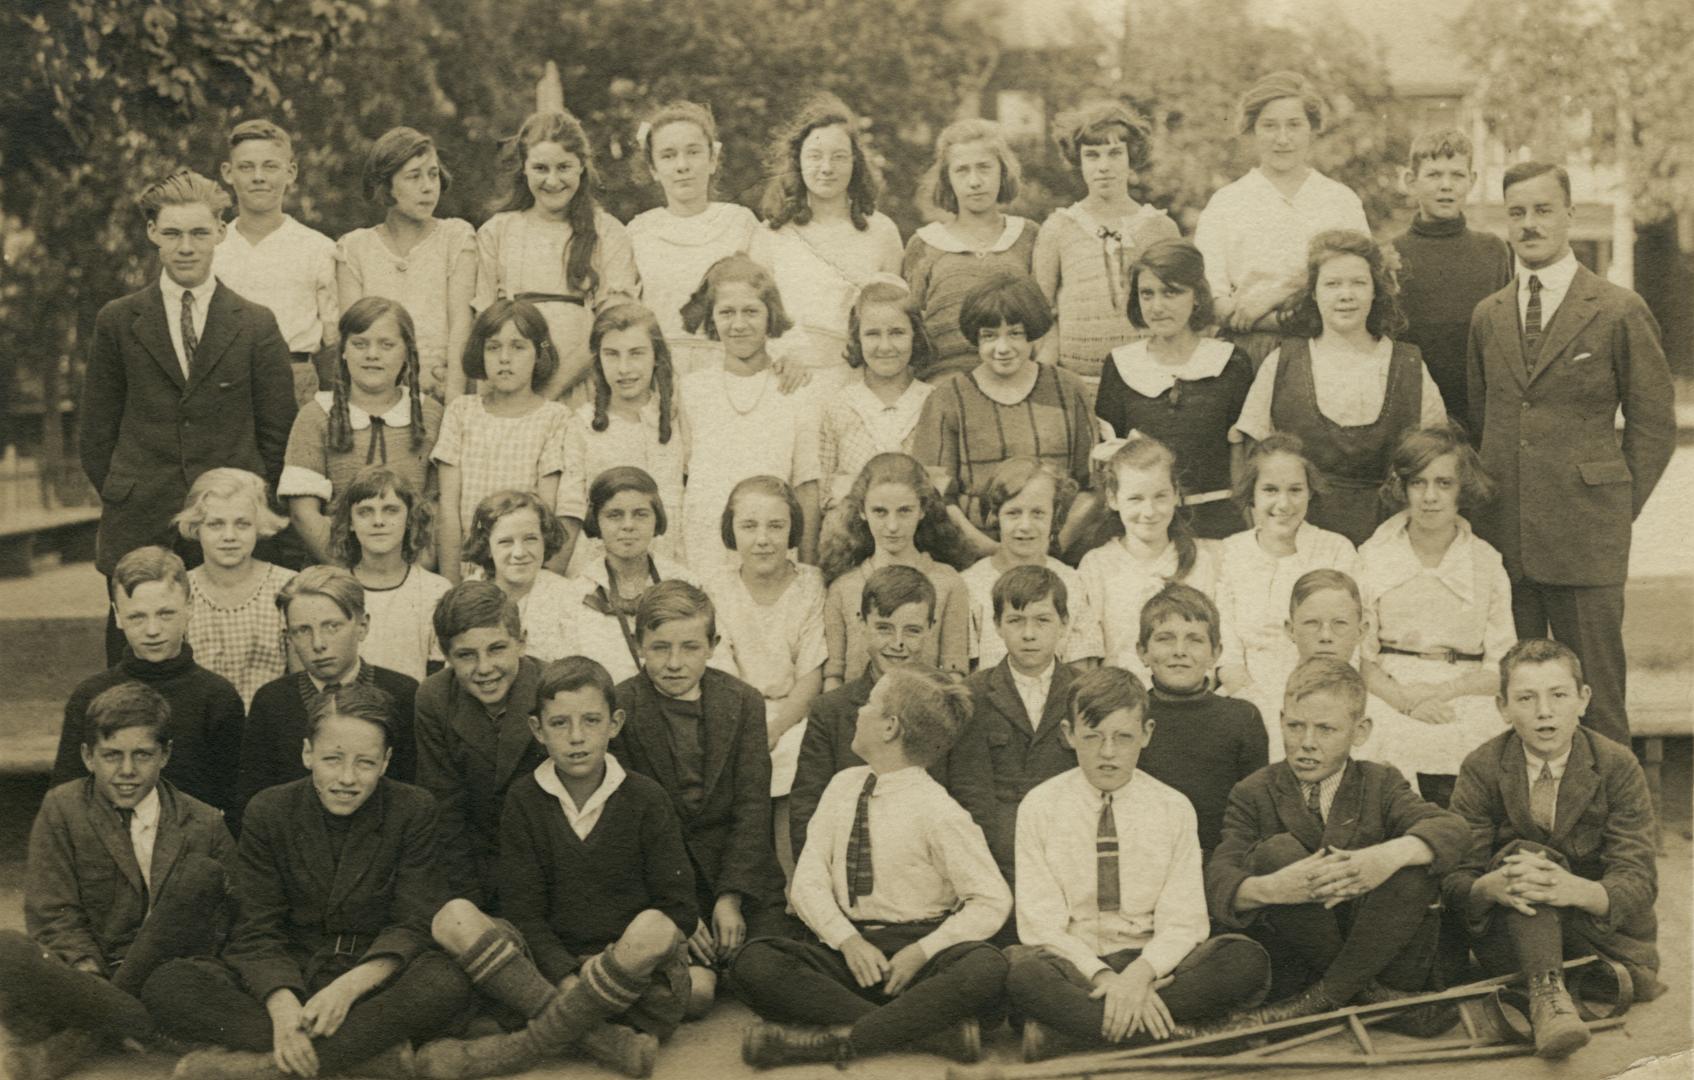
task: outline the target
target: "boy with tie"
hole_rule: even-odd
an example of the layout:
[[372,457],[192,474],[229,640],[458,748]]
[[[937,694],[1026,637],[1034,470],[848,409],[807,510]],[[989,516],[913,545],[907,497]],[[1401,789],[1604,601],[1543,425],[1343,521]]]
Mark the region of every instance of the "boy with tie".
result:
[[838,772],[826,790],[796,865],[791,894],[796,911],[815,936],[808,940],[756,939],[743,948],[730,973],[738,996],[766,1020],[747,1028],[742,1057],[756,1068],[808,1062],[845,1062],[856,1057],[917,1046],[969,1062],[980,1056],[980,1018],[998,1005],[1007,967],[1002,955],[985,941],[1003,925],[1012,901],[979,829],[923,767],[946,752],[969,718],[968,694],[944,673],[913,664],[886,672],[859,713],[852,749],[867,763]]
[[1637,1000],[1650,1000],[1664,991],[1658,977],[1654,812],[1642,770],[1629,750],[1579,724],[1591,697],[1574,651],[1550,640],[1530,639],[1517,643],[1501,660],[1499,709],[1512,728],[1472,752],[1464,761],[1451,805],[1470,827],[1470,848],[1442,884],[1449,905],[1466,916],[1478,959],[1491,975],[1520,971],[1527,977],[1537,1055],[1562,1058],[1587,1043],[1590,1036],[1577,1014],[1562,979],[1563,959],[1596,953],[1620,963],[1629,971]]
[[[1270,1006],[1234,1015],[1233,1022],[1251,1026],[1334,1010],[1355,1001],[1380,1003],[1426,987],[1439,925],[1439,880],[1466,851],[1467,831],[1461,818],[1419,798],[1393,766],[1351,758],[1351,751],[1369,738],[1364,680],[1350,664],[1329,656],[1302,661],[1287,680],[1281,719],[1286,759],[1264,767],[1237,784],[1230,798],[1219,843],[1205,869],[1212,919],[1224,927],[1244,929],[1269,950],[1273,969],[1273,995],[1290,994]],[[1434,1035],[1457,1019],[1453,1010],[1429,1007],[1406,1020],[1406,1030]]]
[[216,949],[224,897],[223,863],[230,862],[235,848],[217,810],[180,791],[160,775],[171,755],[170,706],[157,691],[132,680],[105,689],[88,705],[81,754],[88,776],[55,786],[44,799],[31,830],[24,893],[25,935],[0,931],[0,985],[14,992],[0,1001],[0,1074],[14,1080],[48,1080],[69,1071],[104,1038],[142,1039],[152,1035],[153,1024],[138,995],[149,976],[165,960]]
[[1262,999],[1270,979],[1270,960],[1261,946],[1242,934],[1210,937],[1195,811],[1180,793],[1136,768],[1139,755],[1155,731],[1146,693],[1134,674],[1106,666],[1076,677],[1062,733],[1080,765],[1039,785],[1024,799],[1017,816],[1017,922],[1021,945],[1011,949],[1007,991],[1015,1012],[1024,1015],[1024,1059],[1031,1062],[1072,1050],[1195,1035],[1192,1023]]

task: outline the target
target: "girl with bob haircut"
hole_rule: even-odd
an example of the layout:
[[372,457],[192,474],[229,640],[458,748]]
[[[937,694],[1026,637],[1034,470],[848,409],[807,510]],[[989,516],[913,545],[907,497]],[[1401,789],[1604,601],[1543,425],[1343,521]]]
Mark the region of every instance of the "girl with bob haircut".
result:
[[686,100],[673,100],[648,113],[635,132],[649,174],[662,190],[664,203],[632,218],[627,228],[641,282],[643,300],[655,312],[679,375],[716,362],[716,349],[708,340],[685,330],[680,310],[708,268],[720,258],[747,251],[759,222],[752,211],[740,205],[712,200],[712,183],[721,164],[722,149],[710,106]]
[[1091,381],[1098,379],[1110,350],[1140,335],[1125,317],[1130,268],[1151,243],[1180,236],[1178,225],[1163,211],[1135,200],[1130,190],[1148,161],[1150,128],[1145,120],[1117,101],[1086,104],[1055,119],[1054,140],[1066,164],[1076,172],[1086,192],[1080,201],[1052,213],[1040,229],[1033,256],[1033,276],[1056,311],[1059,333],[1043,343],[1041,359]]
[[723,509],[735,484],[751,476],[770,475],[785,479],[796,490],[804,516],[800,561],[815,563],[819,527],[818,396],[815,392],[788,393],[773,366],[768,339],[783,335],[791,325],[771,272],[748,256],[734,254],[714,264],[684,308],[684,324],[691,332],[704,329],[708,337],[723,342],[719,365],[693,372],[683,380],[680,398],[685,404],[689,431],[701,433],[702,442],[690,448],[683,549],[690,568],[705,579],[729,558],[719,539]]
[[294,421],[277,490],[278,498],[287,500],[295,527],[314,559],[332,560],[329,514],[337,493],[362,469],[374,463],[392,467],[422,491],[432,489],[430,457],[442,420],[442,406],[422,392],[414,326],[408,311],[396,301],[369,295],[347,307],[339,322],[339,359],[332,389],[320,391],[301,408]]
[[1383,496],[1398,509],[1359,550],[1358,578],[1367,601],[1361,670],[1372,693],[1394,708],[1377,735],[1383,758],[1416,775],[1424,797],[1445,805],[1465,756],[1501,730],[1493,699],[1500,660],[1516,641],[1511,604],[1511,585],[1500,553],[1474,533],[1461,511],[1489,498],[1493,487],[1463,429],[1451,423],[1407,432],[1397,443]]
[[[684,476],[691,442],[682,415],[669,343],[654,312],[634,302],[614,305],[597,315],[590,337],[594,386],[594,402],[579,408],[567,434],[565,476],[573,480],[572,489],[560,491],[558,514],[565,519],[586,523],[589,481],[615,466],[634,466],[647,472],[659,486],[663,504],[680,513],[684,500]],[[569,572],[581,574],[583,566],[604,557],[603,546],[591,537],[575,545]],[[655,540],[654,551],[668,558],[678,557],[674,536],[660,535]]]
[[789,349],[793,361],[808,371],[821,386],[835,387],[848,377],[844,361],[849,311],[857,290],[878,273],[899,274],[902,256],[900,232],[891,219],[875,210],[881,187],[861,144],[859,119],[832,94],[813,98],[771,145],[767,167],[772,178],[764,194],[765,229],[756,229],[747,253],[773,274],[787,310],[799,319],[799,333]]
[[445,658],[433,634],[432,617],[436,603],[451,587],[449,582],[423,565],[431,555],[431,506],[405,478],[387,467],[373,466],[361,471],[337,497],[331,516],[330,543],[332,560],[348,569],[363,587],[371,628],[359,653],[367,662],[401,673],[421,682],[429,673],[431,664],[442,664]]
[[1385,516],[1377,495],[1397,439],[1407,428],[1440,426],[1448,422],[1442,398],[1415,345],[1391,339],[1405,324],[1397,302],[1398,284],[1382,250],[1367,234],[1343,230],[1321,233],[1311,241],[1306,286],[1292,308],[1291,335],[1264,360],[1244,403],[1230,438],[1258,441],[1277,431],[1295,434],[1332,491],[1310,509],[1312,524],[1342,534],[1357,545],[1368,539]]
[[1300,289],[1307,243],[1320,232],[1343,229],[1369,233],[1362,202],[1352,190],[1312,169],[1310,162],[1317,135],[1324,129],[1323,99],[1304,77],[1292,71],[1278,71],[1258,79],[1240,100],[1240,133],[1252,141],[1258,164],[1252,171],[1213,194],[1197,221],[1193,242],[1203,252],[1219,320],[1257,363],[1276,346],[1281,309]]
[[974,287],[1000,274],[1029,275],[1038,229],[1032,221],[1003,212],[1018,196],[1022,169],[1001,127],[989,120],[965,119],[945,127],[936,141],[934,161],[919,184],[919,199],[937,219],[919,229],[907,244],[902,270],[935,348],[934,360],[913,358],[916,377],[930,382],[954,371],[966,371],[976,365],[975,350],[960,331],[958,315],[964,298]]
[[365,199],[385,215],[378,225],[348,232],[336,243],[337,291],[344,316],[364,297],[391,297],[410,313],[416,324],[416,341],[422,390],[437,400],[449,400],[464,393],[463,372],[452,360],[462,353],[473,316],[471,306],[476,284],[477,254],[475,229],[464,219],[435,217],[440,198],[452,188],[452,178],[431,138],[407,126],[389,129],[372,144],[364,164],[361,186]]
[[[446,409],[432,458],[438,464],[440,487],[440,563],[443,574],[456,582],[461,572],[461,547],[476,507],[491,493],[508,490],[533,491],[546,506],[556,504],[561,486],[569,490],[570,482],[564,478],[566,440],[573,418],[564,404],[542,396],[559,362],[540,309],[524,300],[496,300],[480,313],[473,327],[463,360],[465,375],[482,383],[479,392],[454,399]],[[567,526],[566,555],[577,531],[574,521]]]
[[598,662],[619,682],[634,676],[641,666],[634,618],[644,595],[657,583],[674,579],[696,584],[699,578],[677,561],[656,551],[656,539],[666,535],[669,523],[667,509],[654,478],[639,467],[619,466],[600,473],[589,486],[583,534],[601,544],[602,557],[582,562],[577,574],[568,579],[570,594],[566,609],[573,624],[573,650]]
[[255,544],[285,529],[288,521],[270,509],[265,481],[253,473],[233,468],[213,468],[201,474],[191,485],[182,511],[173,519],[183,538],[199,542],[205,561],[188,572],[190,611],[187,642],[196,663],[229,681],[239,691],[245,708],[262,685],[285,674],[291,665],[284,620],[274,600],[295,572],[254,557]]
[[594,314],[620,299],[631,300],[640,297],[640,282],[627,232],[617,219],[599,206],[595,194],[598,182],[591,145],[578,119],[562,110],[533,113],[502,147],[502,160],[511,170],[510,194],[477,233],[479,260],[474,308],[484,311],[498,299],[528,300],[537,306],[546,321],[560,364],[539,392],[549,401],[580,386],[591,363],[588,341]]
[[1115,437],[1125,438],[1134,430],[1158,439],[1171,448],[1181,466],[1182,508],[1198,536],[1218,540],[1239,530],[1241,520],[1230,502],[1232,474],[1240,465],[1228,435],[1252,384],[1253,367],[1246,354],[1228,342],[1201,334],[1211,325],[1212,305],[1202,257],[1191,242],[1175,239],[1157,241],[1144,252],[1131,271],[1127,313],[1131,325],[1148,335],[1113,349],[1102,373],[1095,413]]
[[477,567],[483,578],[494,582],[517,603],[526,635],[525,652],[545,665],[574,651],[572,628],[575,613],[572,592],[565,579],[544,566],[559,554],[567,535],[552,510],[531,492],[514,490],[492,493],[480,502],[473,516],[463,555],[464,561]]

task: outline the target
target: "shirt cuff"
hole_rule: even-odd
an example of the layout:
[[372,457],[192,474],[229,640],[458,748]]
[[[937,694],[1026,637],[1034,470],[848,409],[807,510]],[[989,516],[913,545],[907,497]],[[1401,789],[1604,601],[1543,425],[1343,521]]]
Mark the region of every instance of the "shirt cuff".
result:
[[826,920],[826,925],[814,928],[820,940],[831,949],[840,952],[845,942],[858,933],[857,928],[845,915],[837,911],[833,917]]
[[329,479],[316,471],[298,465],[285,465],[276,487],[277,498],[285,498],[301,496],[315,496],[329,503],[333,496],[333,485]]

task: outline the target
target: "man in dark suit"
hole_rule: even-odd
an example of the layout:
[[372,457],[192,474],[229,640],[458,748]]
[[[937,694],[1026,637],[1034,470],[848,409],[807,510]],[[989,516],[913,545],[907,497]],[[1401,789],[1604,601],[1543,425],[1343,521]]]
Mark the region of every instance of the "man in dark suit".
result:
[[[139,199],[150,241],[159,249],[163,270],[159,282],[106,304],[98,315],[84,380],[80,414],[80,452],[84,471],[103,499],[96,545],[96,568],[109,576],[118,559],[138,546],[182,544],[170,525],[195,477],[211,467],[226,466],[249,470],[274,485],[281,472],[285,448],[296,410],[287,350],[270,310],[245,300],[211,277],[213,251],[226,229],[219,216],[230,200],[211,180],[184,169],[150,186]],[[116,664],[124,642],[109,619],[107,639],[108,663]],[[196,548],[180,551],[192,566],[201,555]]]
[[[1622,634],[1623,603],[1632,525],[1669,462],[1675,443],[1674,394],[1656,322],[1639,295],[1603,280],[1577,262],[1567,240],[1574,215],[1568,174],[1558,165],[1527,161],[1508,168],[1502,181],[1517,274],[1512,284],[1482,301],[1472,316],[1468,349],[1469,419],[1486,470],[1499,486],[1499,496],[1476,514],[1476,531],[1500,550],[1512,582],[1514,619],[1519,638],[1554,637],[1576,651],[1593,687],[1593,702],[1583,723],[1627,746],[1626,665]],[[1621,442],[1613,421],[1621,406],[1624,419]]]

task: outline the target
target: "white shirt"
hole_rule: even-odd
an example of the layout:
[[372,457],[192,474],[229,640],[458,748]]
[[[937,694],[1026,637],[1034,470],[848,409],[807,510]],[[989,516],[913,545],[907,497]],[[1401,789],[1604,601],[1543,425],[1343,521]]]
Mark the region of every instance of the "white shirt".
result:
[[173,348],[185,379],[189,377],[191,366],[183,341],[181,321],[182,294],[187,291],[193,298],[193,324],[197,343],[203,339],[209,311],[209,304],[218,282],[214,274],[192,289],[186,289],[171,278],[168,273],[161,273],[161,287],[167,323]]
[[1526,326],[1530,293],[1528,281],[1531,275],[1537,277],[1541,285],[1541,328],[1545,331],[1567,292],[1580,264],[1568,247],[1563,256],[1548,266],[1533,271],[1520,261],[1515,264],[1519,320],[1520,328]]
[[1017,671],[1015,666],[1007,664],[1015,688],[1025,708],[1031,727],[1039,727],[1050,691],[1052,679],[1056,668],[1056,661],[1049,663],[1044,671],[1034,676],[1026,676]]
[[[1390,372],[1393,341],[1385,337],[1375,342],[1368,356],[1337,348],[1320,337],[1309,341],[1312,380],[1319,411],[1338,425],[1350,427],[1368,426],[1378,419],[1384,407]],[[1270,352],[1255,378],[1230,437],[1237,442],[1236,432],[1258,441],[1275,431],[1271,416],[1281,349]],[[1419,363],[1421,386],[1419,424],[1424,427],[1440,426],[1446,422],[1446,406],[1426,364]]]
[[605,804],[621,785],[626,777],[626,772],[614,755],[608,752],[605,756],[605,772],[601,784],[579,808],[559,779],[551,759],[541,762],[532,773],[540,788],[557,798],[569,826],[579,839],[586,840],[601,817]]
[[156,786],[135,808],[129,826],[130,840],[144,883],[149,891],[149,907],[152,901],[151,866],[161,812],[161,801]]
[[1102,913],[1098,908],[1098,857],[1096,841],[1103,796],[1077,767],[1034,787],[1019,806],[1016,831],[1017,929],[1022,944],[1043,947],[1073,964],[1088,979],[1109,966],[1100,958],[1123,949],[1138,949],[1159,978],[1168,974],[1210,933],[1195,812],[1185,796],[1143,772],[1136,772],[1127,784],[1112,793],[1112,814],[1119,842],[1119,911]]
[[327,338],[333,339],[340,315],[335,280],[335,243],[327,237],[284,213],[282,224],[255,244],[238,229],[238,221],[231,222],[213,257],[216,277],[246,299],[270,308],[291,353],[315,352]]
[[1320,232],[1337,228],[1370,232],[1360,197],[1344,185],[1311,169],[1292,198],[1286,196],[1256,167],[1212,196],[1198,219],[1193,240],[1205,259],[1206,275],[1215,296],[1227,297],[1262,288],[1279,297],[1292,293],[1304,281],[1309,240]]
[[[1336,794],[1347,770],[1347,762],[1342,767],[1317,784],[1318,796],[1323,819],[1327,823]],[[1308,783],[1300,782],[1302,801],[1308,798]]]
[[868,805],[873,891],[850,905],[845,861],[860,793],[872,768],[863,764],[837,772],[822,795],[794,871],[789,897],[797,914],[826,945],[837,950],[858,931],[856,924],[892,924],[944,919],[936,929],[916,942],[927,958],[961,942],[986,940],[1000,929],[1012,908],[1012,898],[978,825],[923,768],[915,766],[880,775]]

